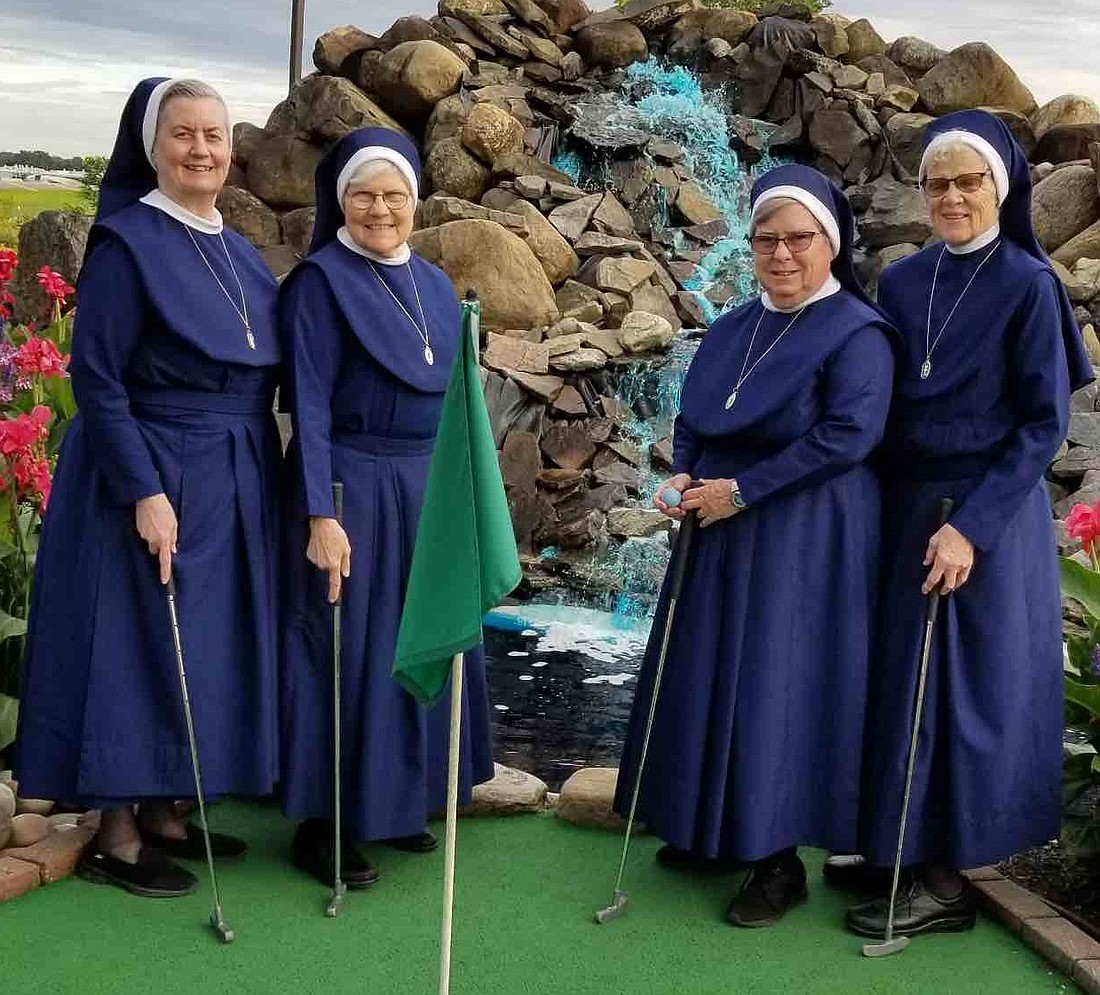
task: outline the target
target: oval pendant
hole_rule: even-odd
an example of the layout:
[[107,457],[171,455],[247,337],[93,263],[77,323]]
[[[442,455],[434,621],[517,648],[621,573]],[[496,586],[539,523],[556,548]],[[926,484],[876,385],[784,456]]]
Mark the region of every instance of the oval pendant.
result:
[[926,359],[920,369],[920,378],[924,380],[928,379],[932,371],[931,359]]
[[733,406],[737,399],[738,395],[738,390],[735,389],[728,397],[725,403],[725,409],[728,410]]
[[434,365],[434,354],[430,346],[426,344],[424,348],[424,359],[428,365]]

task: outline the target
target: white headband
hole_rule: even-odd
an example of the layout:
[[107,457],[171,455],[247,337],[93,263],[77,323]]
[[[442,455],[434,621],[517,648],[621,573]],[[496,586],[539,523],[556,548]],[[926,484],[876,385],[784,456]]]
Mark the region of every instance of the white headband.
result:
[[165,93],[178,80],[172,79],[167,79],[156,85],[151,92],[144,113],[142,127],[142,136],[144,149],[148,160],[153,166],[153,150],[160,107]]
[[354,153],[339,173],[336,183],[336,194],[338,203],[342,206],[345,193],[355,172],[366,162],[382,160],[396,167],[408,184],[414,204],[418,199],[419,195],[415,171],[409,160],[395,150],[385,146],[367,146]]
[[771,188],[760,195],[753,207],[750,218],[750,231],[754,230],[764,206],[771,201],[782,198],[794,200],[806,208],[822,227],[831,245],[834,259],[841,251],[841,236],[838,223],[833,214],[821,200],[805,189],[792,185],[784,185]]
[[999,204],[1003,204],[1008,195],[1010,186],[1007,168],[1003,159],[994,146],[981,136],[965,130],[950,130],[937,135],[929,144],[923,153],[918,172],[918,181],[923,181],[933,154],[944,147],[953,144],[962,144],[977,152],[987,163],[993,176]]

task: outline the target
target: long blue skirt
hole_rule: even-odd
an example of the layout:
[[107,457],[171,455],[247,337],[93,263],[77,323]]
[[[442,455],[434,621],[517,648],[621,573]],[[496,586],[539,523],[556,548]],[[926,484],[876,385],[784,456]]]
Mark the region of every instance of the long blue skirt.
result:
[[[345,581],[341,625],[342,703],[342,822],[353,839],[368,841],[420,833],[430,817],[445,808],[451,694],[427,711],[391,677],[403,599],[410,568],[432,441],[352,436],[334,447],[334,478],[344,482],[344,524],[351,546],[351,574]],[[281,791],[284,812],[292,818],[331,818],[333,810],[332,610],[327,600],[328,576],[307,562],[308,520],[301,508],[287,517],[284,540],[285,611],[281,659],[283,760]],[[474,785],[493,777],[490,711],[483,656],[480,650],[465,654],[460,756],[460,802],[468,802]]]
[[[1049,499],[1041,481],[990,551],[979,554],[967,585],[941,601],[930,662],[903,863],[929,862],[960,869],[982,866],[1056,837],[1059,831],[1063,710],[1060,590]],[[868,771],[863,818],[864,854],[877,865],[890,866],[895,854],[926,607],[919,588],[928,568],[921,566],[929,538],[937,529],[941,498],[963,499],[973,483],[924,481],[893,487],[886,494],[884,526],[884,576],[867,745]]]
[[[756,861],[791,845],[812,845],[843,851],[856,841],[871,615],[878,552],[879,492],[872,472],[861,466],[820,485],[770,501],[697,532],[673,626],[639,803],[639,816],[660,839],[703,855]],[[640,677],[621,763],[615,805],[625,815],[634,785],[669,598],[667,577]]]
[[[37,560],[19,725],[17,769],[23,795],[108,807],[142,797],[186,798],[195,793],[167,602],[154,559],[136,532],[134,505],[114,502],[92,457],[91,442],[78,415],[64,441]],[[276,639],[276,547],[279,445],[268,399],[177,390],[156,392],[156,403],[131,405],[179,520],[178,551],[173,563],[182,642],[205,792],[212,796],[225,794],[264,795],[273,789],[277,774]]]

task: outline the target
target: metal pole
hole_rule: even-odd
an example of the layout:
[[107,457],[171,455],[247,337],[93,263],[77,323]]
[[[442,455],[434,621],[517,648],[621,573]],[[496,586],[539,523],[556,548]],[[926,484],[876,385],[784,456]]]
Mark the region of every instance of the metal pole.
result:
[[291,0],[290,58],[289,73],[289,90],[293,90],[301,79],[304,13],[305,0]]

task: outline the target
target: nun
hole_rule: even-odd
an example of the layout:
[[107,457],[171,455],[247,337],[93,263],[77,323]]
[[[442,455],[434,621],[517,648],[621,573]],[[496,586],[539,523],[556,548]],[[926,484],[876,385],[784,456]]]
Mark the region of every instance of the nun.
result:
[[[807,896],[805,869],[796,852],[799,844],[836,849],[856,839],[860,761],[878,547],[880,503],[878,485],[865,460],[880,439],[889,405],[893,368],[891,329],[860,288],[852,270],[853,218],[845,198],[822,173],[792,164],[769,171],[753,186],[749,240],[763,293],[715,322],[688,370],[674,432],[674,475],[660,487],[654,505],[673,519],[694,512],[700,521],[674,623],[639,800],[639,818],[668,845],[657,853],[660,863],[679,869],[751,869],[726,911],[727,922],[740,927],[770,926]],[[666,582],[643,666],[620,767],[615,809],[625,814],[637,774],[668,595]],[[679,508],[670,507],[661,496],[669,486],[683,494]]]
[[[894,401],[882,450],[884,489],[883,583],[867,754],[868,777],[863,819],[864,855],[872,866],[891,867],[895,860],[927,594],[938,586],[942,592],[918,744],[903,863],[911,871],[896,904],[895,932],[902,935],[971,927],[975,906],[959,870],[995,863],[1024,848],[1048,841],[1059,834],[1063,713],[1061,615],[1056,546],[1044,474],[1067,432],[1070,393],[1094,379],[1067,297],[1031,229],[1031,175],[1024,155],[1004,123],[984,111],[966,111],[944,116],[928,126],[919,175],[937,242],[886,269],[881,279],[880,300],[902,337]],[[863,936],[882,936],[889,902],[879,901],[851,909],[847,926]],[[954,502],[946,523],[940,524],[942,499]]]
[[[419,190],[419,159],[413,143],[393,130],[369,128],[348,133],[323,159],[316,172],[317,215],[309,255],[288,277],[281,291],[280,314],[293,423],[284,542],[285,593],[281,663],[283,757],[282,802],[285,814],[301,821],[291,846],[294,865],[331,885],[334,865],[333,786],[332,626],[330,602],[342,596],[342,874],[348,888],[366,888],[378,874],[355,844],[381,840],[406,851],[427,852],[438,843],[426,823],[445,807],[450,695],[432,710],[423,709],[391,676],[399,624],[429,464],[445,391],[459,343],[460,315],[455,291],[444,273],[412,252],[408,244]],[[460,797],[468,801],[473,785],[493,777],[490,712],[481,651],[468,654],[461,745]],[[333,483],[343,483],[343,521],[337,519]]]
[[[271,407],[280,365],[274,279],[252,245],[225,226],[215,204],[231,162],[227,108],[215,90],[197,80],[147,79],[129,97],[103,184],[81,277],[70,370],[79,410],[63,442],[36,565],[18,740],[17,769],[22,793],[103,810],[101,829],[79,866],[81,876],[144,896],[177,896],[193,890],[197,879],[172,859],[202,859],[202,833],[176,815],[174,801],[194,797],[194,781],[164,584],[174,577],[204,787],[210,795],[267,795],[275,786],[277,758],[275,550],[279,445]],[[243,842],[216,834],[214,856],[240,856]]]

